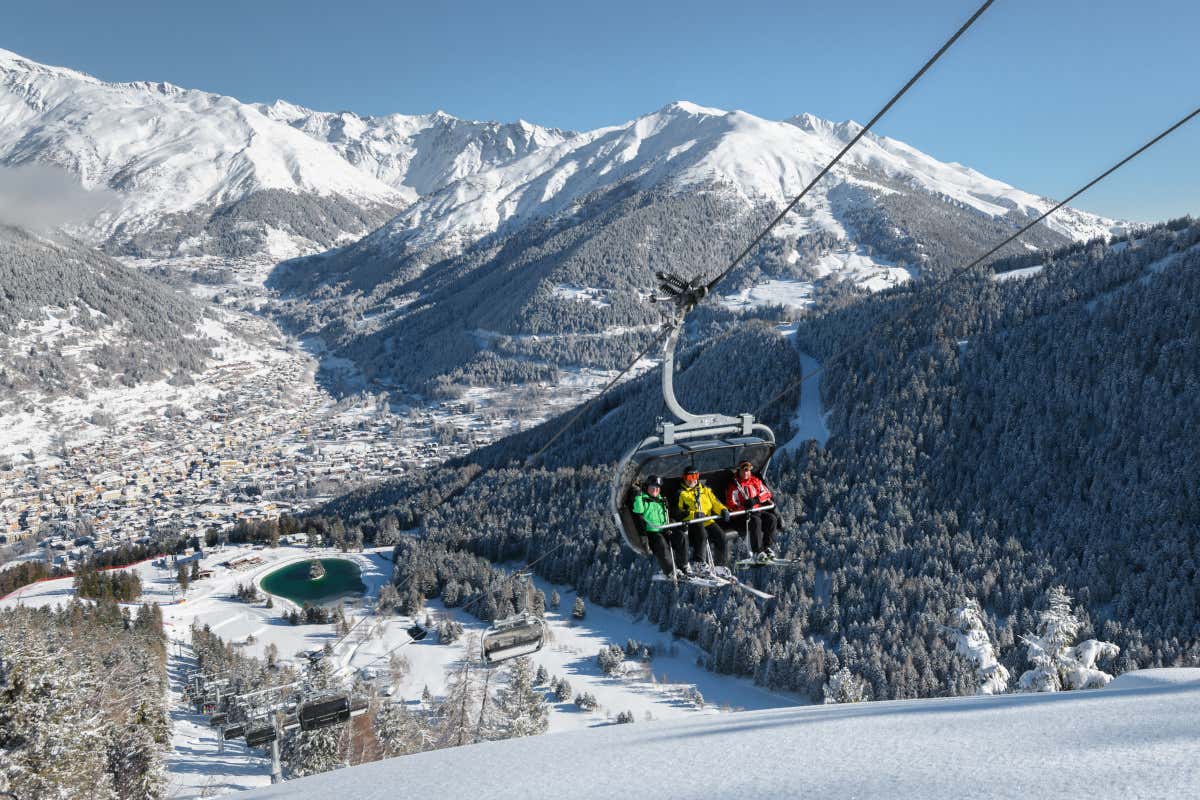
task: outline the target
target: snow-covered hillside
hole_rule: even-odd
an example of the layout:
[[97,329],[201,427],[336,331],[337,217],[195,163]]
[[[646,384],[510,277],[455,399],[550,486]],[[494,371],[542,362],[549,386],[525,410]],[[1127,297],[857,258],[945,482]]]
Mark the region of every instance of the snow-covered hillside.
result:
[[376,800],[394,797],[398,790],[411,797],[518,799],[560,797],[605,799],[634,792],[641,796],[669,798],[1047,798],[1178,798],[1194,796],[1200,770],[1200,669],[1162,669],[1125,674],[1103,690],[1051,694],[902,701],[773,710],[674,721],[614,726],[559,735],[517,739],[413,755],[324,774],[247,792],[245,800],[323,800],[331,795]]
[[462,120],[440,111],[425,115],[393,114],[379,117],[361,116],[348,111],[332,113],[315,111],[280,100],[272,104],[256,106],[265,116],[282,121],[322,142],[332,145],[346,160],[399,190],[411,193],[413,197],[430,194],[461,178],[498,166],[544,148],[559,144],[574,134],[521,121],[508,124]]

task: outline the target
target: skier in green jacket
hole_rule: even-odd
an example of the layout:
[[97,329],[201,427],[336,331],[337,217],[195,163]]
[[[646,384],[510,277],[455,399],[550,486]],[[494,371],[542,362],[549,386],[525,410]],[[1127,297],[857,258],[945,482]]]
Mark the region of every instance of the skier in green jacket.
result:
[[[650,475],[646,480],[643,490],[635,496],[632,509],[640,528],[646,539],[664,574],[668,579],[685,580],[687,576],[683,569],[687,563],[687,554],[683,529],[680,527],[662,530],[670,521],[667,501],[662,495],[662,479],[656,475]],[[670,559],[673,552],[674,562]]]

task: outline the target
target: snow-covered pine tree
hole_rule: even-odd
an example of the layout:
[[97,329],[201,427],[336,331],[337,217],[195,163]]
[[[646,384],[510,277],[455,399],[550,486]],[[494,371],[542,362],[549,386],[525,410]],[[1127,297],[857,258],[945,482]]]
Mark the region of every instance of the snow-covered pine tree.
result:
[[625,651],[618,645],[612,644],[600,649],[597,656],[598,663],[604,673],[608,675],[617,675],[622,672],[625,655]]
[[478,742],[506,738],[508,723],[505,713],[498,703],[493,693],[492,680],[495,673],[495,669],[487,669],[481,688],[480,708],[476,724],[474,741]]
[[478,636],[472,636],[467,639],[467,651],[460,665],[448,679],[446,693],[437,704],[435,712],[434,736],[437,747],[453,747],[473,743],[479,723],[478,716],[481,705],[481,690],[473,665],[478,657]]
[[575,619],[584,619],[586,615],[586,606],[582,596],[577,596],[573,608],[572,614]]
[[951,623],[944,628],[954,636],[957,652],[975,664],[978,681],[977,694],[984,695],[1000,694],[1006,691],[1010,675],[1007,669],[997,660],[994,647],[986,630],[982,611],[977,601],[972,598],[951,613]]
[[131,724],[122,729],[111,728],[108,746],[108,760],[113,777],[114,788],[118,797],[124,800],[158,800],[164,796],[166,780],[159,744],[155,742],[151,729],[141,724]]
[[1033,692],[1048,692],[1077,689],[1103,688],[1113,676],[1095,667],[1097,659],[1113,658],[1120,653],[1116,644],[1090,639],[1076,646],[1072,645],[1081,627],[1078,619],[1071,610],[1071,599],[1062,586],[1054,586],[1047,592],[1047,607],[1039,614],[1037,633],[1023,637],[1027,650],[1027,658],[1034,666],[1022,674],[1019,682],[1022,690]]
[[513,738],[540,734],[545,732],[548,727],[548,709],[542,694],[534,688],[532,663],[527,656],[513,660],[508,669],[508,683],[498,694],[498,705],[506,723],[505,734],[507,738]]
[[825,704],[836,704],[862,702],[868,699],[866,681],[851,672],[848,667],[843,667],[830,677],[823,690]]
[[383,757],[387,758],[421,752],[430,749],[432,745],[432,738],[429,730],[421,718],[410,710],[404,701],[392,703],[384,703],[375,716],[374,729],[379,742]]

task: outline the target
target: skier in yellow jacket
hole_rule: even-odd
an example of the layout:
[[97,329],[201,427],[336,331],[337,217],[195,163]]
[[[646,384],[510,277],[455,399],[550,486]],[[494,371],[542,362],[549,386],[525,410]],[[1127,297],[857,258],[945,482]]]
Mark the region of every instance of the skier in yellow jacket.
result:
[[[722,522],[729,522],[730,512],[709,487],[699,480],[700,475],[697,470],[689,469],[682,476],[682,483],[676,505],[681,519],[685,521],[710,516],[720,516]],[[705,551],[706,541],[711,549],[713,566],[727,567],[728,551],[725,528],[714,520],[688,524],[688,537],[692,560],[687,569],[693,574],[707,575],[709,571]]]

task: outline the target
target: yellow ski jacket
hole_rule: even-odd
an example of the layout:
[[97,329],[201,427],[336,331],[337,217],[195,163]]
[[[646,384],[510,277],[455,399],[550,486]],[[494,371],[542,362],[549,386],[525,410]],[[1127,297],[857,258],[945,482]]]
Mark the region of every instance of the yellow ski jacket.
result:
[[[699,517],[719,515],[726,508],[707,485],[698,481],[694,487],[682,487],[677,502],[677,508],[683,520],[689,520],[695,517]],[[710,520],[703,523],[706,527],[713,524],[715,520]]]

